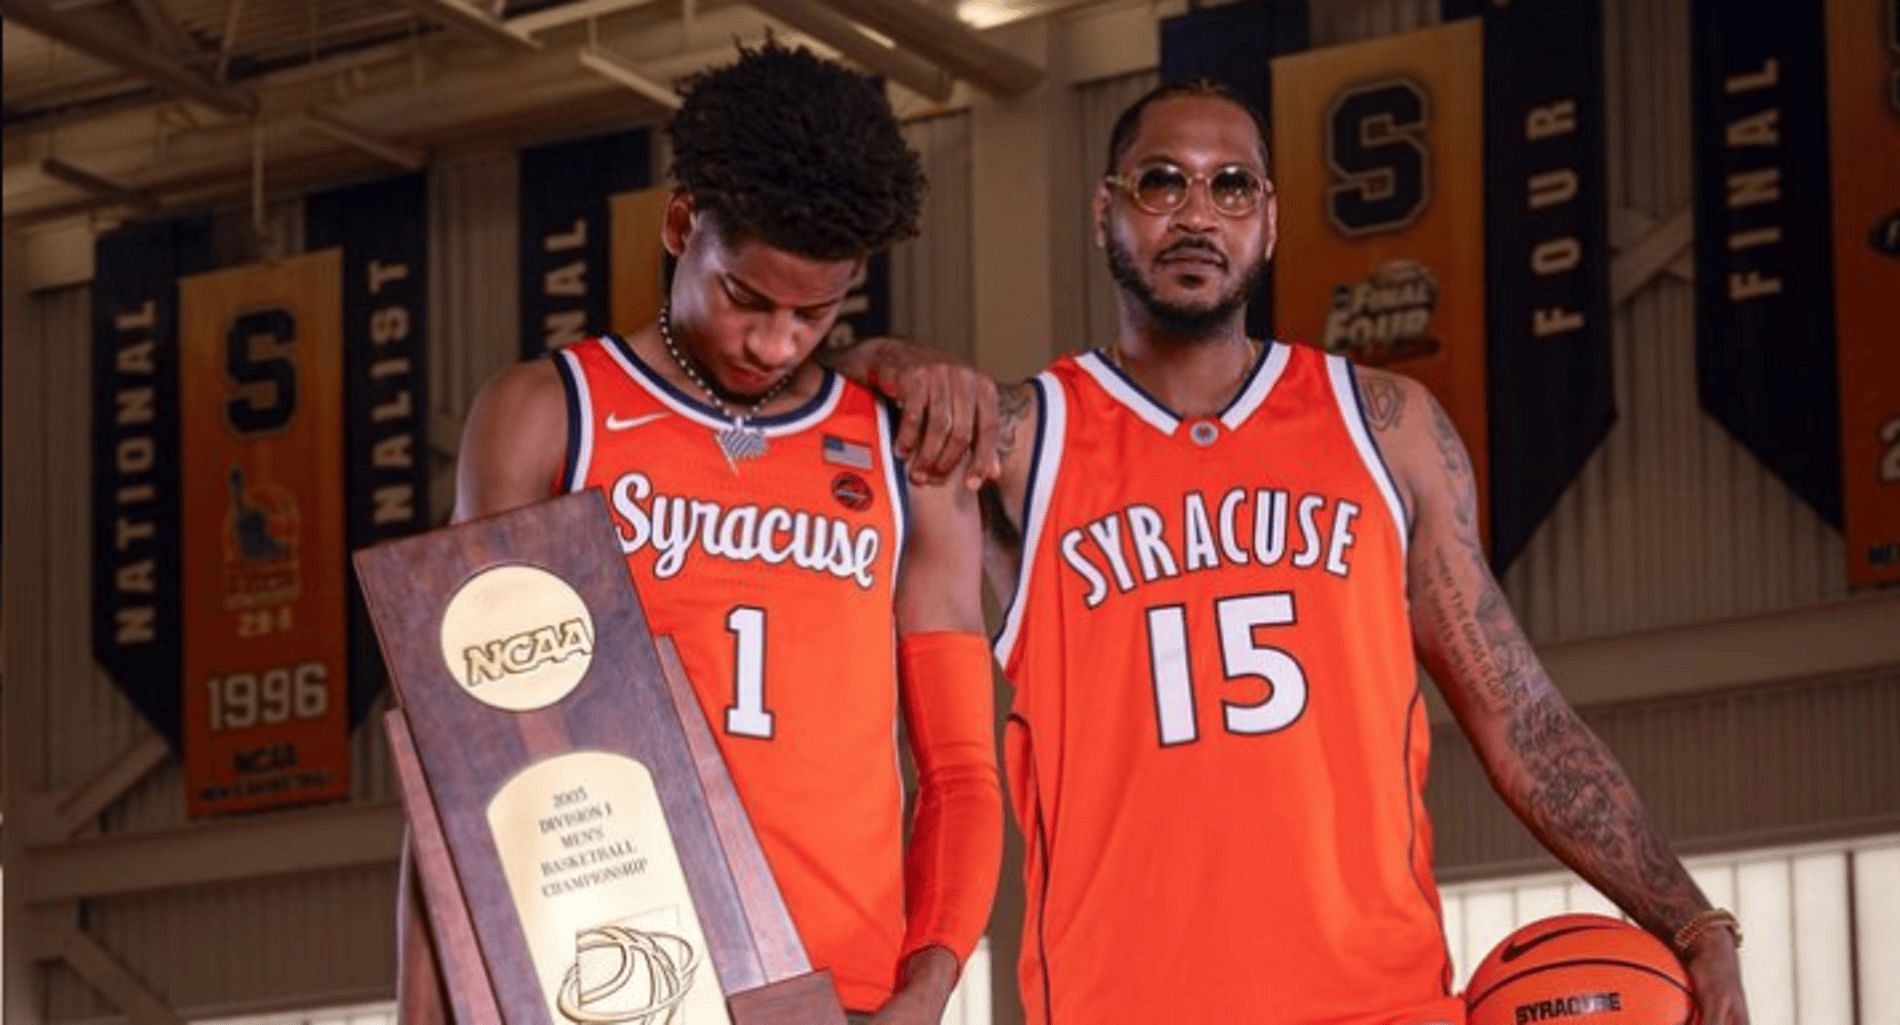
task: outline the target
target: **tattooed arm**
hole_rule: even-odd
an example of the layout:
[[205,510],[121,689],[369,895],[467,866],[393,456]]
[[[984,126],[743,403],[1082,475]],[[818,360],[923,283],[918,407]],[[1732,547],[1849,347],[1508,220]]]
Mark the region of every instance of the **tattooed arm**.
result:
[[1040,411],[1033,387],[1027,381],[1000,387],[998,398],[997,463],[999,472],[983,489],[981,509],[984,527],[984,572],[999,607],[1008,607],[1018,578],[1025,524],[1021,523],[1033,456],[1033,447]]
[[[1615,758],[1563,699],[1522,632],[1490,570],[1480,542],[1473,468],[1453,425],[1423,386],[1397,375],[1362,369],[1361,390],[1369,421],[1401,487],[1411,518],[1408,587],[1417,652],[1476,751],[1496,791],[1546,848],[1622,907],[1636,922],[1668,943],[1683,924],[1709,904],[1665,843]],[[1707,1025],[1746,1025],[1747,1019],[1732,936],[1716,928],[1703,934],[1686,956]]]

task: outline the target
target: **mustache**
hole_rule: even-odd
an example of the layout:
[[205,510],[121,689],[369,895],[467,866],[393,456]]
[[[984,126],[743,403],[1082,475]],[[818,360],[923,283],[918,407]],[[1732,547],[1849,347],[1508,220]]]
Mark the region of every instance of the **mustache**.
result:
[[1215,261],[1224,269],[1228,262],[1224,252],[1210,242],[1196,238],[1186,238],[1166,248],[1157,255],[1156,262],[1162,262],[1177,256],[1192,254],[1204,256]]

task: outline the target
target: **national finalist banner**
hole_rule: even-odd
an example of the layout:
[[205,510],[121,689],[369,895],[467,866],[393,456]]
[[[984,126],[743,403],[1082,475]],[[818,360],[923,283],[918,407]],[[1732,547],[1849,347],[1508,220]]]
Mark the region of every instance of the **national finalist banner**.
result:
[[610,329],[612,196],[646,187],[650,182],[649,134],[642,129],[529,148],[520,154],[519,216],[520,330],[521,354],[526,360]]
[[1508,567],[1601,443],[1615,422],[1608,246],[1604,91],[1602,85],[1602,14],[1599,0],[1546,0],[1536,3],[1494,4],[1484,16],[1485,279],[1488,302],[1486,337],[1490,536],[1493,564]]
[[1844,532],[1850,585],[1900,584],[1900,329],[1894,322],[1895,297],[1900,295],[1900,0],[1828,0],[1826,30],[1837,345],[1839,372]]
[[183,740],[188,812],[195,817],[344,798],[349,784],[344,488],[342,254],[332,250],[191,277],[180,282],[181,393],[182,507],[191,511],[180,523],[183,611]]
[[1274,309],[1281,337],[1306,341],[1365,365],[1389,367],[1427,384],[1445,408],[1469,449],[1481,490],[1489,494],[1485,213],[1483,28],[1477,21],[1463,21],[1415,32],[1273,59],[1272,119],[1279,199],[1279,249],[1274,279]]
[[[429,525],[427,328],[428,278],[426,176],[417,173],[333,190],[309,197],[305,203],[305,239],[308,250],[340,249],[342,286],[345,520],[347,548],[352,551],[426,529]],[[346,566],[349,613],[349,724],[359,724],[388,680],[352,569]]]
[[92,646],[99,668],[175,751],[181,748],[181,580],[177,540],[180,520],[178,276],[207,269],[212,261],[210,222],[203,217],[163,222],[137,222],[98,238],[92,296]]

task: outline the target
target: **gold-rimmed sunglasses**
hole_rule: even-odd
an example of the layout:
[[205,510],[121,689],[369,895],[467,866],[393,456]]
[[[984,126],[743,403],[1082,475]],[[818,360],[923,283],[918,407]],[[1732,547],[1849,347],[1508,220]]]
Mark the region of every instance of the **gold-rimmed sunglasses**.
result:
[[1251,215],[1272,191],[1266,179],[1248,166],[1238,163],[1222,165],[1208,172],[1189,172],[1173,162],[1157,161],[1140,165],[1129,171],[1104,177],[1107,183],[1124,191],[1137,208],[1154,215],[1170,215],[1185,206],[1195,184],[1205,184],[1211,205],[1221,215],[1236,218]]

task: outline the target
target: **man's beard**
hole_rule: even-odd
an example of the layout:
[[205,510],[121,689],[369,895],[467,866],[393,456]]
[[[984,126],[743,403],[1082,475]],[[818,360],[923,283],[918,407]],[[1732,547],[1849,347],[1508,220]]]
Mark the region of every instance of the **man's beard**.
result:
[[1205,308],[1192,307],[1166,301],[1160,297],[1153,286],[1135,267],[1132,255],[1110,234],[1106,248],[1110,273],[1120,288],[1140,302],[1162,334],[1173,338],[1192,339],[1207,337],[1243,307],[1264,275],[1266,267],[1264,260],[1257,263],[1230,289]]

